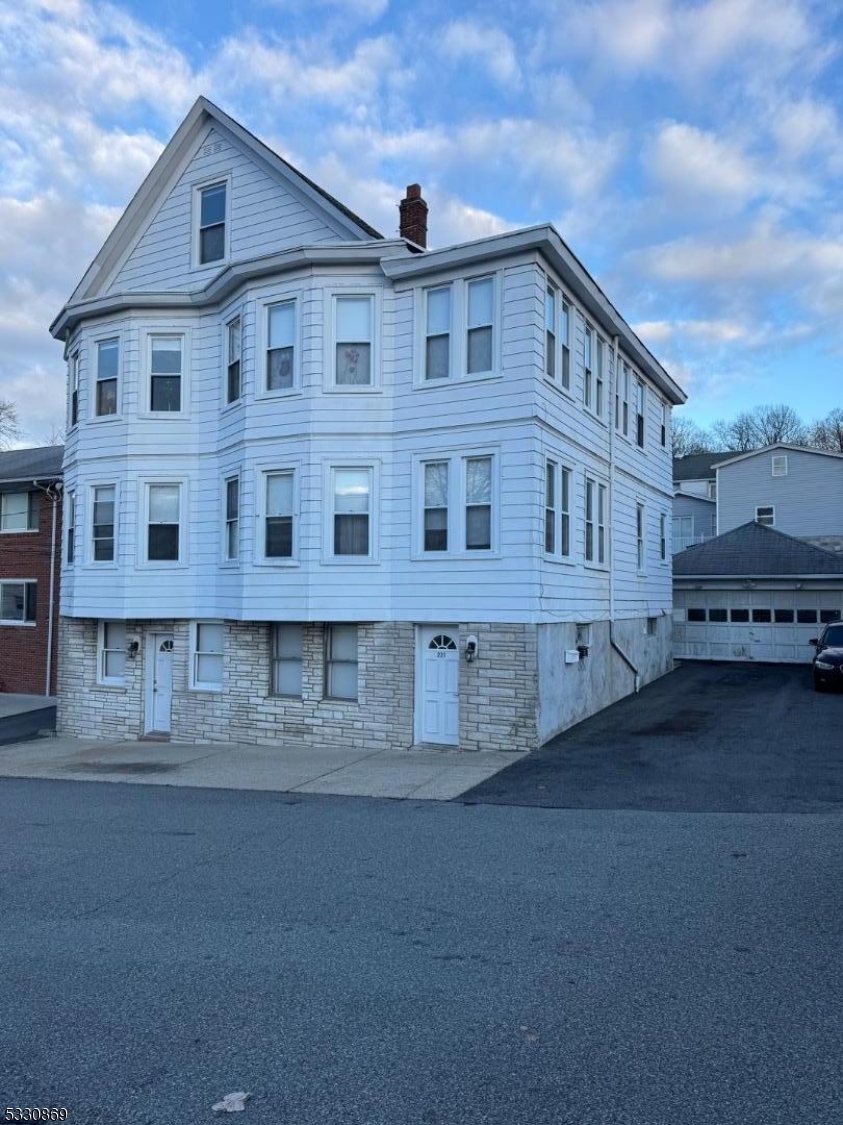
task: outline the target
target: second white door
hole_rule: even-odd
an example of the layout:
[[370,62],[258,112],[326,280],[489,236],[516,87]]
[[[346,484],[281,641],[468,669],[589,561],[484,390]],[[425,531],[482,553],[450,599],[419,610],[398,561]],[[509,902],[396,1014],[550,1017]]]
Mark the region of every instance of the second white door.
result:
[[416,738],[422,742],[446,745],[459,745],[459,657],[458,630],[445,626],[419,628],[419,672],[416,695],[417,729]]

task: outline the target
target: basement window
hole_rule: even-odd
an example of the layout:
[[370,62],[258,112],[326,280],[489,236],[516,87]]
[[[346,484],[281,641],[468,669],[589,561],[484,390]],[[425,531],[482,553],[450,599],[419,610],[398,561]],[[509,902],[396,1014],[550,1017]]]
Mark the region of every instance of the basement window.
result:
[[706,619],[706,610],[703,608],[696,607],[687,609],[687,622],[705,623]]

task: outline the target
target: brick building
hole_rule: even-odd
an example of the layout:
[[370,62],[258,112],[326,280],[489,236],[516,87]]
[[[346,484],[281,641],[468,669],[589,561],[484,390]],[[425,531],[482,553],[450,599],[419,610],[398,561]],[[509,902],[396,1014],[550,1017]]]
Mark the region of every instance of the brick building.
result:
[[0,692],[52,695],[56,691],[59,577],[61,556],[61,490],[63,447],[52,446],[0,453]]

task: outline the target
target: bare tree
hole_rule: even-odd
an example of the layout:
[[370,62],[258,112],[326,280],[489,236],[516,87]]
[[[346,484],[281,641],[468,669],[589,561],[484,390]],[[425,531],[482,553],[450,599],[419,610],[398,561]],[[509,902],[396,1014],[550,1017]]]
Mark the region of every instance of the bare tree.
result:
[[20,431],[17,408],[16,404],[8,400],[0,399],[0,449],[6,449],[19,435]]
[[56,446],[63,445],[65,440],[65,431],[63,428],[53,424],[48,432],[42,436],[40,444],[47,446]]
[[719,444],[725,449],[744,452],[781,442],[793,444],[805,444],[808,440],[808,430],[803,421],[793,408],[785,404],[758,406],[748,411],[741,412],[732,419],[717,421],[712,428],[712,433]]
[[809,440],[810,445],[820,449],[835,452],[843,452],[843,409],[835,408],[825,418],[815,421],[810,429]]
[[756,433],[751,412],[742,412],[733,419],[729,420],[719,420],[712,425],[712,434],[719,448],[724,450],[745,452],[758,447]]
[[672,448],[673,458],[707,452],[713,449],[709,434],[690,418],[674,414],[671,425]]

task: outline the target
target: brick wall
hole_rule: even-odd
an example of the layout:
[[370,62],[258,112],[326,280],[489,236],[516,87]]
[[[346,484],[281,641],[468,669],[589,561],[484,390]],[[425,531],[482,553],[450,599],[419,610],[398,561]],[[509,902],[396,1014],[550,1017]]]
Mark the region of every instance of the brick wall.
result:
[[[48,626],[50,599],[50,569],[52,522],[52,504],[42,491],[35,491],[36,531],[0,533],[0,579],[36,579],[37,585],[36,626],[14,625],[0,625],[0,692],[13,693],[45,694]],[[58,613],[61,548],[61,503],[56,504],[56,545],[52,669],[51,674],[51,692],[55,694],[58,657]]]

